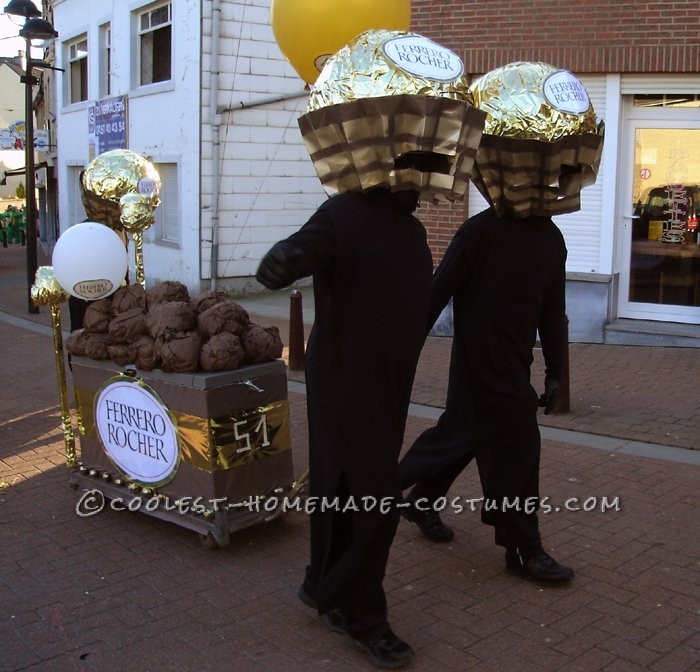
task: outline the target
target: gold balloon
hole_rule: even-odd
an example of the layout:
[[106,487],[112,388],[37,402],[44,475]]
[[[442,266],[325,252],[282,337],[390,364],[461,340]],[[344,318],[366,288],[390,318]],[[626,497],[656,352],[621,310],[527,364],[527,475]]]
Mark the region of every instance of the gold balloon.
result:
[[123,214],[120,202],[122,197],[128,194],[137,194],[143,197],[143,204],[153,210],[159,205],[160,177],[152,162],[129,149],[116,149],[101,154],[95,158],[81,174],[81,193],[86,212],[90,220],[106,224],[117,231],[126,228],[122,219]]
[[309,84],[313,84],[327,59],[358,34],[370,29],[408,30],[411,18],[411,0],[271,0],[271,24],[275,38],[282,52],[302,79]]

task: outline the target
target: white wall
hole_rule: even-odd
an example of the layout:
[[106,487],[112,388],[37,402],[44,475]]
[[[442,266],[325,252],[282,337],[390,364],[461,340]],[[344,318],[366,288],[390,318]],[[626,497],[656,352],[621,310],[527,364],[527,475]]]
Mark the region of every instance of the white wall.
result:
[[128,148],[157,162],[178,163],[180,199],[178,211],[181,239],[178,246],[148,243],[144,246],[144,264],[147,284],[166,279],[178,279],[193,289],[199,288],[200,201],[199,196],[200,53],[199,0],[173,0],[173,81],[136,89],[132,81],[132,52],[136,44],[130,13],[150,3],[144,2],[113,2],[109,0],[60,0],[54,3],[54,25],[59,34],[57,46],[57,65],[64,68],[62,44],[86,32],[88,36],[89,66],[88,102],[64,105],[61,76],[57,84],[57,115],[59,214],[62,231],[75,222],[80,213],[71,196],[74,191],[75,167],[88,165],[88,126],[87,113],[89,104],[100,98],[97,59],[100,25],[110,21],[112,29],[112,96],[127,94],[128,98]]
[[[211,209],[213,188],[218,189],[220,214],[219,231],[219,277],[240,289],[255,287],[253,282],[225,280],[254,275],[260,259],[273,243],[298,229],[326,197],[301,139],[297,119],[306,111],[307,97],[303,82],[284,58],[277,45],[270,24],[270,0],[227,1],[221,0],[218,112],[222,113],[220,130],[222,166],[218,184],[212,185],[211,146],[211,127],[203,125],[202,154],[204,158],[202,179],[203,233],[202,265],[204,277],[209,277],[211,250]],[[205,2],[203,29],[203,118],[208,120],[211,77],[211,2]],[[276,98],[287,98],[278,102],[268,102]]]

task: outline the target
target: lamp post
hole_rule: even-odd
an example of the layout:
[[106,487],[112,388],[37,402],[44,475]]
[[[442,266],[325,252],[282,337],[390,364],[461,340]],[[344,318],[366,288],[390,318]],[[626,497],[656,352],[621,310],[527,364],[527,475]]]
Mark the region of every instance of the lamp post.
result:
[[37,256],[37,218],[35,172],[33,98],[33,85],[39,82],[33,75],[33,68],[45,65],[42,61],[34,61],[31,57],[32,40],[46,41],[55,39],[58,35],[51,23],[40,17],[41,13],[31,0],[13,0],[4,8],[5,14],[23,17],[25,21],[19,33],[26,41],[26,62],[25,73],[21,80],[25,86],[25,156],[26,202],[25,208],[26,224],[26,260],[28,313],[39,313],[39,308],[35,306],[31,296],[31,289],[34,282],[38,265]]

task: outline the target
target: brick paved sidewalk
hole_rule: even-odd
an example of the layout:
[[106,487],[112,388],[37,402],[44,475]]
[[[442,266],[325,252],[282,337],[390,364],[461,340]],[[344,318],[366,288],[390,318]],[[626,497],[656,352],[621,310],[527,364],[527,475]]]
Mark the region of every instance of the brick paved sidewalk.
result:
[[[308,521],[303,513],[291,512],[281,519],[233,533],[230,547],[207,552],[192,531],[139,513],[105,511],[86,519],[74,513],[79,494],[68,488],[51,336],[0,319],[0,346],[5,384],[0,393],[0,567],[0,670],[10,672],[118,671],[153,668],[165,672],[287,672],[291,669],[344,671],[373,669],[363,656],[325,628],[295,596],[308,556]],[[578,575],[570,588],[544,588],[504,574],[502,554],[476,513],[447,511],[444,519],[456,529],[453,543],[435,546],[418,535],[415,527],[402,521],[393,547],[386,582],[392,625],[417,651],[409,669],[419,672],[636,671],[670,672],[695,670],[700,659],[697,505],[700,466],[625,455],[546,440],[543,446],[542,493],[557,510],[540,517],[545,546],[558,559],[574,566]],[[632,379],[617,375],[623,366],[620,350],[600,370],[591,372],[591,388],[573,388],[572,404],[591,399],[578,431],[592,431],[591,415],[602,429],[611,418],[620,417],[632,428],[626,409],[652,411],[622,386]],[[414,398],[417,403],[438,405],[446,358],[433,348],[433,363],[424,357]],[[296,474],[305,469],[307,436],[304,394],[290,392],[290,409]],[[451,495],[469,500],[481,494],[475,470],[471,465],[456,482]],[[406,445],[431,422],[414,415],[408,422]],[[657,375],[655,387],[662,407],[671,382]],[[574,498],[590,511],[566,509],[565,502]],[[604,497],[620,508],[601,511]],[[640,387],[650,385],[641,374],[633,379]],[[606,404],[593,408],[607,389]],[[46,314],[31,320],[46,326]],[[682,382],[685,395],[695,390]],[[573,423],[578,415],[559,417]]]

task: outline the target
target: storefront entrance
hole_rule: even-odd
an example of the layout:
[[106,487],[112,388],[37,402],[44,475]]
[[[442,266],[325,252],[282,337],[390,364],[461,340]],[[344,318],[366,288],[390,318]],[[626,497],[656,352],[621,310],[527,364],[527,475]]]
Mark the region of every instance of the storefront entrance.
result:
[[700,324],[700,134],[700,95],[630,95],[625,102],[625,165],[622,173],[626,186],[620,195],[619,212],[623,215],[619,307],[619,317]]

